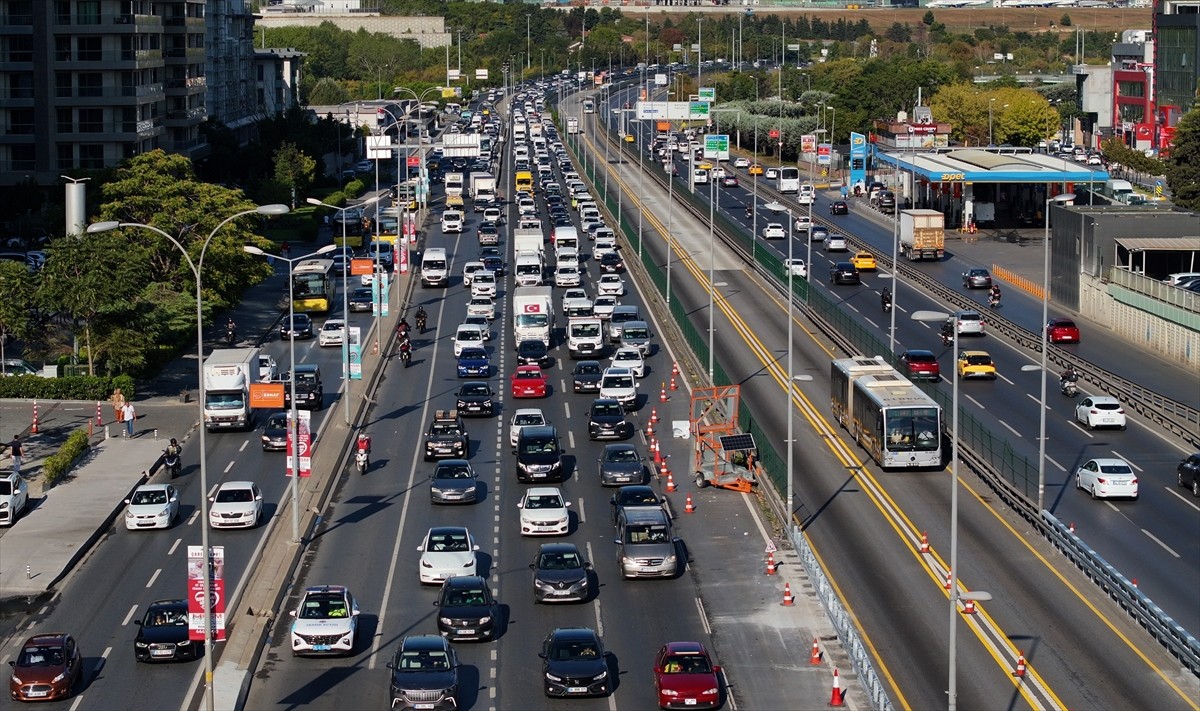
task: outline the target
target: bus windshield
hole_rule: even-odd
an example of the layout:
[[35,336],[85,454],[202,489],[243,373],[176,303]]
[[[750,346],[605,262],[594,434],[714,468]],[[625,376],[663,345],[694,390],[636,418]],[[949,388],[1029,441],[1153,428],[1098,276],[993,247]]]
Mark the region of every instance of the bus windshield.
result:
[[885,423],[884,430],[887,434],[886,448],[891,451],[935,451],[940,445],[940,431],[937,409],[924,407],[914,408],[893,407],[885,410]]

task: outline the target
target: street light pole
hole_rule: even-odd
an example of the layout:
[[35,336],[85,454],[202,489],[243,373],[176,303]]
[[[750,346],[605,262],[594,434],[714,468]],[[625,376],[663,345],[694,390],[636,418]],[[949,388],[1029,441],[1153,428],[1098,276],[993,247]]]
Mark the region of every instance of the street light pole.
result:
[[203,599],[201,603],[204,634],[205,706],[208,711],[215,710],[212,620],[212,582],[208,563],[210,559],[206,436],[207,428],[203,415],[205,401],[203,313],[202,306],[202,268],[208,246],[221,228],[235,219],[252,214],[270,216],[286,214],[291,209],[285,204],[270,204],[239,212],[224,219],[213,229],[203,243],[198,258],[194,261],[184,246],[174,237],[159,228],[147,224],[112,221],[94,223],[86,228],[89,235],[124,227],[135,227],[155,232],[166,239],[181,252],[195,279],[197,355],[198,363],[198,403],[201,413],[201,425],[199,429],[201,546],[206,562],[202,586]]
[[708,328],[709,333],[707,371],[710,385],[713,381],[714,373],[714,353],[715,349],[714,336],[715,287],[714,278],[715,261],[714,252],[714,214],[716,198],[714,186],[715,182],[710,173],[709,178],[710,191],[709,230],[709,267],[708,271],[709,291]]

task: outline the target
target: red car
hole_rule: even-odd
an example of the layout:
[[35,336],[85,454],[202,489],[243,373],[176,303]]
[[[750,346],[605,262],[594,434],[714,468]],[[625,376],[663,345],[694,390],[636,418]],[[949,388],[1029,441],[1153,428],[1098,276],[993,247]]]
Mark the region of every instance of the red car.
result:
[[916,349],[906,351],[899,357],[904,369],[905,374],[912,380],[929,380],[936,381],[940,379],[940,366],[934,353],[928,350]]
[[659,707],[663,709],[674,708],[719,708],[721,700],[720,681],[721,668],[712,664],[710,657],[704,646],[697,642],[672,642],[663,646],[656,656],[654,664],[654,675]]
[[1071,320],[1066,318],[1051,318],[1048,322],[1046,328],[1047,338],[1050,343],[1076,343],[1080,342],[1080,331],[1076,324]]
[[39,701],[69,698],[82,676],[83,666],[82,655],[75,640],[71,635],[63,633],[33,635],[25,642],[16,660],[10,663],[13,669],[10,681],[10,695],[12,699],[22,701]]
[[511,378],[511,393],[513,398],[542,398],[547,397],[547,379],[539,365],[522,365],[517,367]]

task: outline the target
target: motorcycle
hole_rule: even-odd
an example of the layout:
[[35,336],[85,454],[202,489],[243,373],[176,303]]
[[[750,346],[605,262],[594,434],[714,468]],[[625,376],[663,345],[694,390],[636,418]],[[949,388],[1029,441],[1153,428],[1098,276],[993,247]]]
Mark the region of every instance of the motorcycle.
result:
[[227,327],[225,335],[225,339],[228,345],[232,347],[236,344],[237,337],[236,336],[236,329],[231,327]]
[[890,313],[892,309],[892,299],[889,297],[882,297],[881,300],[881,306],[884,313]]
[[398,335],[402,338],[408,336],[409,328],[407,325],[403,323],[397,326],[397,331]]
[[945,347],[950,347],[953,343],[953,334],[944,331],[940,333],[942,344]]
[[363,449],[358,449],[355,454],[355,465],[361,475],[366,473],[369,468],[369,455],[367,451]]
[[753,210],[749,208],[748,207],[745,211],[745,218],[748,220],[752,219],[753,215]]
[[424,315],[418,315],[416,318],[416,325],[420,333],[424,334],[426,330],[427,322],[427,317]]
[[163,462],[164,468],[169,474],[171,479],[175,478],[179,475],[181,468],[181,464],[179,452],[170,450],[172,448],[163,449]]
[[988,302],[988,306],[993,309],[997,308],[1000,303],[1000,297],[995,295],[990,295]]
[[400,358],[404,363],[404,367],[407,368],[411,365],[411,348],[402,348],[400,351]]
[[1060,393],[1069,397],[1075,397],[1078,391],[1077,382],[1078,376],[1073,375],[1068,377],[1060,379]]

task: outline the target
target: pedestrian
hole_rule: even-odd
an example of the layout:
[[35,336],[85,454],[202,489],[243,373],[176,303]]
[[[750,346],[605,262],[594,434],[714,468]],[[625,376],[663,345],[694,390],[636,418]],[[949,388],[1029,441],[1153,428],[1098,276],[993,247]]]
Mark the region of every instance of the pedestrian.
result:
[[122,411],[122,417],[126,427],[125,437],[132,438],[134,434],[134,425],[136,418],[136,414],[135,409],[131,402],[125,401]]
[[113,408],[115,419],[119,424],[123,422],[123,415],[122,410],[125,404],[125,398],[120,388],[115,388],[110,398],[110,402]]
[[13,464],[13,473],[19,476],[22,463],[23,463],[23,450],[19,435],[15,435],[9,445],[10,453]]

